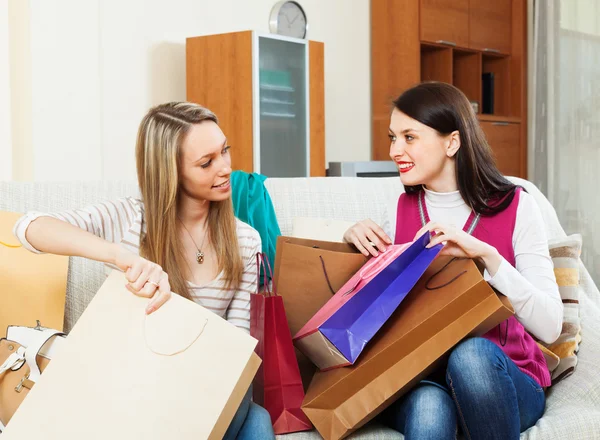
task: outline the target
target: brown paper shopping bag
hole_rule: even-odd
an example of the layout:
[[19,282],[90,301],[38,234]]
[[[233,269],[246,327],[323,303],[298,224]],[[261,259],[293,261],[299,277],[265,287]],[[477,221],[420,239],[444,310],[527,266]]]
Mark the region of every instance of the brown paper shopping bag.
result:
[[16,221],[22,214],[0,211],[0,330],[2,334],[9,325],[15,325],[34,326],[38,319],[44,326],[61,330],[63,329],[68,266],[68,257],[53,255],[40,255],[32,253],[21,247],[17,239],[13,236],[12,229]]
[[254,353],[256,340],[215,314],[196,304],[174,294],[167,303],[153,314],[146,316],[144,310],[148,300],[131,294],[125,289],[126,279],[122,273],[114,271],[103,285],[68,336],[67,343],[53,359],[11,420],[2,436],[2,440],[62,439],[66,440],[119,438],[155,440],[175,437],[182,440],[221,439],[226,431],[252,381],[261,361]]
[[343,438],[370,421],[397,399],[434,370],[437,362],[465,337],[483,334],[512,315],[513,311],[507,299],[496,294],[483,278],[479,270],[472,260],[451,260],[446,257],[439,257],[429,268],[398,309],[367,347],[356,364],[351,367],[316,373],[306,395],[302,408],[323,437],[327,440]]
[[[282,297],[291,334],[295,335],[320,309],[367,261],[367,257],[358,252],[355,247],[349,244],[280,236],[277,241],[275,262],[274,281],[278,294]],[[306,390],[316,367],[300,351],[295,349],[304,386]]]

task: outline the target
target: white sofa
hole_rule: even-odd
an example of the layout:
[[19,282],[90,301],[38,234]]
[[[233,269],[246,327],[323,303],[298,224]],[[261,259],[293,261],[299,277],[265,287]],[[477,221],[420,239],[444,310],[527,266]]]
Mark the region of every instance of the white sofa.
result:
[[[520,437],[527,440],[550,439],[600,439],[600,316],[600,293],[585,268],[581,265],[581,287],[582,343],[579,355],[579,364],[574,375],[549,390],[546,414],[538,423]],[[293,217],[325,218],[352,221],[369,218],[381,224],[386,203],[401,193],[402,187],[398,178],[318,178],[280,179],[272,178],[265,182],[273,201],[282,234],[291,235]],[[24,212],[29,210],[58,211],[138,193],[136,184],[131,182],[42,183],[0,182],[0,210]],[[104,279],[102,264],[71,257],[69,268],[68,287],[65,323],[67,331],[72,327]],[[543,213],[549,238],[558,238],[566,236],[552,206],[532,183],[513,178],[534,196]],[[403,439],[402,435],[373,423],[351,435],[351,439]],[[316,431],[280,436],[284,440],[305,440],[321,438]]]

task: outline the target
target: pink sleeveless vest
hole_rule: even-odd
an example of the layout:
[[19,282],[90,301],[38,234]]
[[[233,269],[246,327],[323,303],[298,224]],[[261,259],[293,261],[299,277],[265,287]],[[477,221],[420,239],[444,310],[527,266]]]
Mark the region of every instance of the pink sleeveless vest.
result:
[[[550,386],[551,382],[550,374],[543,354],[530,334],[526,331],[521,323],[513,316],[482,336],[500,347],[507,356],[525,373],[532,377],[543,387]],[[512,241],[521,189],[518,188],[512,202],[505,210],[492,216],[477,216],[472,212],[463,229],[478,239],[495,247],[499,252],[511,265],[515,266],[515,256]],[[423,224],[429,222],[423,190],[416,194],[402,194],[398,200],[395,244],[410,242]]]

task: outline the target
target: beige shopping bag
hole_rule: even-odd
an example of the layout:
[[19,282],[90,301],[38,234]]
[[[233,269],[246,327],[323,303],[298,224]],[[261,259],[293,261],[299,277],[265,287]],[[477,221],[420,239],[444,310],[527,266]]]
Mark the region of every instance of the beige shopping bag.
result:
[[11,420],[2,436],[2,440],[28,440],[51,439],[71,440],[140,439],[148,440],[174,438],[182,440],[222,439],[260,364],[260,360],[254,353],[256,340],[213,313],[175,294],[160,310],[148,316],[143,312],[148,300],[133,295],[125,289],[126,279],[122,273],[114,271],[100,289],[67,338],[66,344],[51,362]]

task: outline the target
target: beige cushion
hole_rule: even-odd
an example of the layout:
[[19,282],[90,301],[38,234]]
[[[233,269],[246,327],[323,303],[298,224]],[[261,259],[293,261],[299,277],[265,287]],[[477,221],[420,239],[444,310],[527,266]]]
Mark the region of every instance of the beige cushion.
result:
[[552,344],[547,344],[544,351],[552,377],[553,385],[572,374],[578,362],[577,355],[581,338],[581,331],[579,295],[580,286],[579,259],[581,253],[582,241],[581,235],[576,234],[568,237],[550,241],[549,245],[550,255],[553,261],[555,274],[564,307],[564,316],[561,336]]
[[343,236],[346,230],[355,224],[354,222],[322,218],[294,217],[292,225],[292,236],[298,238],[313,239],[322,241],[339,242],[343,242]]

